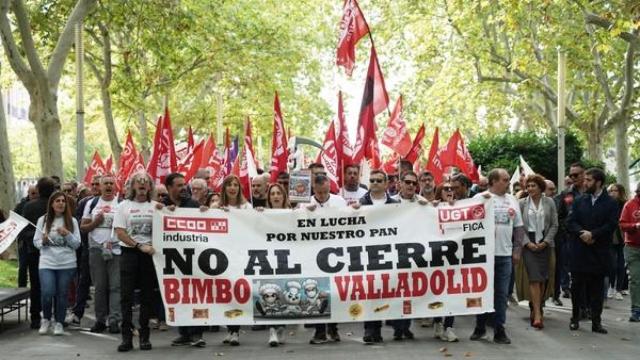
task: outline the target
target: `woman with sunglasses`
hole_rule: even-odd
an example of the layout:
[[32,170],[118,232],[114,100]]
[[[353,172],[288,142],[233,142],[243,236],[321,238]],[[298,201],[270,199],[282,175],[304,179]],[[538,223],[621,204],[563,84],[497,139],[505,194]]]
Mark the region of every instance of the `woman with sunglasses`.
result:
[[132,350],[133,324],[132,311],[135,287],[140,287],[139,344],[140,350],[152,350],[152,345],[149,340],[150,335],[149,324],[157,279],[153,262],[152,256],[155,251],[152,245],[152,222],[155,203],[151,200],[154,189],[153,181],[147,173],[139,172],[132,176],[126,196],[126,200],[119,204],[114,217],[114,228],[122,250],[120,265],[122,328],[122,342],[118,347],[118,352],[124,352]]
[[[211,208],[221,209],[227,211],[231,208],[236,209],[242,209],[244,210],[252,208],[251,204],[247,201],[243,195],[240,181],[238,177],[234,175],[229,175],[224,180],[222,184],[222,189],[219,201],[211,205]],[[240,345],[239,340],[239,334],[240,326],[236,325],[227,325],[228,334],[223,341],[224,344],[228,344],[232,346],[236,346]]]
[[552,294],[553,284],[548,281],[554,278],[555,261],[551,261],[552,248],[556,245],[554,240],[558,229],[558,220],[556,207],[553,199],[544,196],[546,185],[544,178],[536,173],[525,178],[525,188],[528,196],[519,200],[520,208],[523,218],[524,227],[528,235],[528,241],[524,244],[522,265],[518,264],[516,271],[516,282],[524,286],[518,286],[518,299],[530,299],[530,321],[532,326],[539,330],[543,328],[543,312],[542,307],[545,301]]
[[[33,241],[35,247],[40,250],[39,267],[39,274],[41,290],[41,300],[43,314],[39,334],[43,335],[47,334],[52,324],[54,335],[64,335],[63,323],[66,314],[69,285],[76,271],[77,263],[75,251],[81,244],[79,228],[77,221],[72,215],[66,195],[60,191],[56,191],[49,198],[46,214],[40,217],[37,222],[35,235]],[[51,324],[52,308],[55,299],[55,321]]]

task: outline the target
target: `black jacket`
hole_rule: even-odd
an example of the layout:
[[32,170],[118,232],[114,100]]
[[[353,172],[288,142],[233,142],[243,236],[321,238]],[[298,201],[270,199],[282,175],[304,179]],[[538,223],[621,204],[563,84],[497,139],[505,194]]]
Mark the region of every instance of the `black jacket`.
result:
[[[39,197],[26,203],[23,208],[21,215],[35,225],[40,217],[46,214],[47,210],[48,198]],[[36,253],[40,251],[33,245],[33,240],[35,233],[35,228],[33,225],[29,225],[21,232],[20,237],[25,240],[23,242],[24,249],[29,253]]]
[[[618,225],[619,207],[616,201],[607,194],[605,189],[592,206],[592,195],[586,194],[574,199],[567,221],[568,238],[570,242],[570,267],[572,272],[582,272],[600,274],[608,274],[610,267],[610,256],[609,249],[614,231]],[[595,242],[589,246],[579,238],[582,230],[590,231]]]
[[[368,205],[373,205],[373,202],[371,198],[370,192],[369,190],[366,194],[361,197],[359,201],[361,205],[367,206]],[[400,203],[400,201],[398,200],[393,199],[387,192],[386,195],[386,199],[385,204],[389,204]]]

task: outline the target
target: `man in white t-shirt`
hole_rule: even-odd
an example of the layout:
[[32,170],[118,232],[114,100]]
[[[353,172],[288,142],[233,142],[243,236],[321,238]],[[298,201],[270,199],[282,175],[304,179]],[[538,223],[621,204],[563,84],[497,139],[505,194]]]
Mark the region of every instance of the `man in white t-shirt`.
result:
[[[505,330],[508,290],[512,269],[512,262],[519,261],[524,235],[523,221],[518,202],[515,197],[507,193],[509,187],[510,175],[505,169],[496,168],[490,171],[488,175],[490,199],[485,206],[492,206],[494,211],[495,225],[495,251],[494,274],[494,305],[495,311],[494,342],[501,344],[510,344],[511,340],[507,336]],[[484,338],[486,331],[486,321],[489,314],[479,314],[476,319],[476,326],[470,340],[478,340]],[[484,193],[478,194],[473,198],[481,198],[487,194]]]
[[[346,207],[347,203],[341,196],[332,194],[330,192],[330,179],[325,175],[318,175],[313,178],[313,186],[315,192],[311,197],[310,204],[300,204],[300,206],[312,211],[318,208],[333,208]],[[314,335],[310,341],[310,344],[323,344],[330,341],[339,342],[340,338],[336,323],[323,324],[315,324],[315,331]]]
[[115,178],[111,175],[103,175],[100,180],[101,196],[87,202],[85,206],[80,227],[81,231],[88,233],[90,273],[95,290],[95,309],[96,321],[90,332],[101,333],[106,329],[108,324],[110,333],[120,333],[119,323],[121,319],[120,298],[120,275],[119,260],[120,248],[113,234],[113,222],[118,202],[115,196]]
[[339,195],[343,197],[347,201],[348,205],[351,205],[358,202],[360,198],[366,194],[367,190],[360,186],[360,169],[358,165],[347,165],[344,169],[344,187],[340,191]]

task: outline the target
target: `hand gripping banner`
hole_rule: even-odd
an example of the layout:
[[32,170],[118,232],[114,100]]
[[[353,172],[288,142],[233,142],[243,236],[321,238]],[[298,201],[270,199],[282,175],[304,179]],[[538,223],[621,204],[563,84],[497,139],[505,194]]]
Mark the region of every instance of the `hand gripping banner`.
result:
[[276,324],[359,321],[474,314],[493,311],[494,247],[494,221],[491,207],[485,207],[484,200],[463,200],[452,206],[442,204],[438,207],[408,203],[363,207],[357,210],[350,208],[306,210],[215,210],[181,209],[156,211],[153,222],[154,263],[167,313],[167,324],[174,325]]

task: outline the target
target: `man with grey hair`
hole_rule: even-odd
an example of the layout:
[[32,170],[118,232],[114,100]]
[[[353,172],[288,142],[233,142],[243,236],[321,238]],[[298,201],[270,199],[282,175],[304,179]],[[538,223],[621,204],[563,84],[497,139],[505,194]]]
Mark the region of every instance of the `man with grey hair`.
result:
[[556,195],[556,187],[554,182],[550,180],[546,179],[545,180],[546,187],[545,190],[545,196],[552,198]]
[[[511,340],[507,336],[505,330],[508,290],[512,269],[512,262],[519,261],[522,246],[525,240],[524,226],[519,204],[515,197],[508,193],[510,178],[510,174],[504,169],[498,168],[490,171],[488,175],[488,188],[489,201],[485,204],[492,207],[494,211],[495,231],[494,290],[494,306],[495,310],[494,325],[494,342],[500,344],[510,344]],[[479,340],[485,337],[488,313],[477,315],[475,328],[470,340]],[[477,199],[485,198],[485,194],[481,193],[473,197]]]
[[206,203],[208,192],[207,182],[201,178],[196,178],[191,181],[191,198],[202,206],[203,205],[208,205]]

